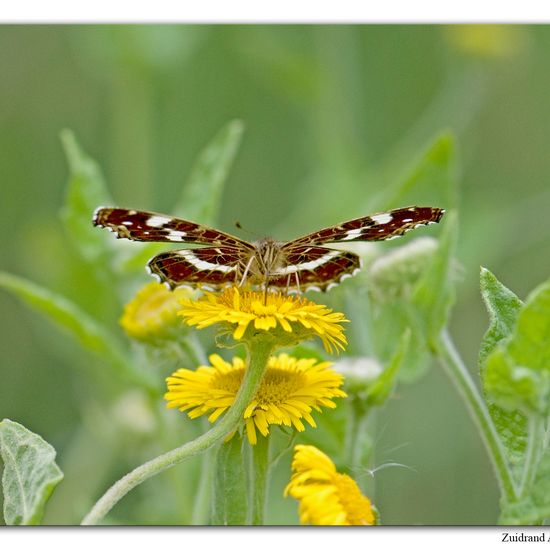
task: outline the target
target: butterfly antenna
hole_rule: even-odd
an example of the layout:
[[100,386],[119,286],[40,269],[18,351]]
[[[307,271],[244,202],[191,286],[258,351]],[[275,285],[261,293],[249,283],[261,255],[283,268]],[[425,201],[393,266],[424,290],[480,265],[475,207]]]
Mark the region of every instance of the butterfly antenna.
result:
[[234,224],[236,228],[242,231],[255,240],[259,240],[261,238],[258,234],[248,230],[242,226],[242,225],[239,221],[235,221]]

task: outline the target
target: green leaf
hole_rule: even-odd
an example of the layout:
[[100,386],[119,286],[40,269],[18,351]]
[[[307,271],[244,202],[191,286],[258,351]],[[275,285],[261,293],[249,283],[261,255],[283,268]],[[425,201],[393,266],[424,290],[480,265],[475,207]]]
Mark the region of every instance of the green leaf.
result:
[[[457,206],[457,181],[456,150],[454,134],[448,132],[444,132],[434,138],[424,150],[412,161],[412,167],[407,170],[405,176],[395,180],[396,184],[387,187],[377,198],[376,202],[384,207],[388,205],[401,205],[408,204],[411,200],[416,204],[431,204],[451,209]],[[434,203],[434,197],[438,197],[442,204]]]
[[70,334],[85,348],[96,353],[108,361],[118,371],[132,380],[150,388],[156,388],[156,385],[150,377],[139,371],[133,370],[132,362],[128,359],[116,340],[95,320],[75,304],[66,298],[20,277],[0,271],[0,287],[5,289],[12,293],[36,311],[41,313],[61,328]]
[[[490,325],[483,338],[480,349],[479,358],[480,373],[485,393],[485,374],[486,360],[500,342],[507,338],[512,334],[522,303],[520,299],[510,290],[506,287],[487,269],[481,267],[480,278],[481,294],[489,315]],[[523,467],[528,434],[527,418],[521,412],[513,410],[506,410],[493,403],[491,397],[486,395],[489,412],[507,453],[508,459],[516,478],[520,479]]]
[[444,219],[444,229],[437,248],[419,278],[403,296],[383,306],[375,325],[380,344],[379,355],[387,359],[393,351],[387,347],[400,338],[408,327],[411,331],[410,340],[403,363],[403,368],[398,371],[399,380],[406,382],[413,382],[426,372],[431,363],[431,355],[440,332],[448,323],[451,307],[454,301],[453,260],[457,237],[457,221],[455,212],[449,212]]
[[482,267],[480,274],[480,284],[482,297],[488,311],[490,323],[489,327],[482,340],[479,356],[479,361],[480,367],[483,373],[484,364],[487,357],[494,349],[499,342],[511,334],[519,312],[523,302],[510,290],[506,287],[488,270]]
[[4,469],[2,480],[4,499],[4,518],[7,525],[34,525],[39,524],[42,517],[45,505],[57,484],[63,479],[63,474],[55,462],[56,450],[40,437],[19,424],[5,418],[0,424],[0,454],[4,463]]
[[216,458],[212,518],[212,525],[245,525],[247,521],[247,491],[243,455],[243,444],[244,438],[237,432],[230,440],[219,447]]
[[69,165],[70,173],[66,195],[66,200],[61,212],[61,217],[67,234],[83,258],[89,262],[97,262],[107,251],[107,240],[102,232],[92,225],[92,220],[95,209],[103,205],[111,205],[112,201],[100,170],[97,164],[81,150],[73,133],[67,129],[61,132],[61,139]]
[[499,343],[487,357],[484,380],[486,390],[492,401],[503,408],[510,410],[519,410],[527,414],[540,414],[547,415],[550,408],[550,279],[538,287],[531,293],[517,317],[517,322],[511,335]]
[[431,356],[428,345],[419,316],[410,303],[406,298],[401,298],[392,303],[385,304],[376,317],[372,326],[375,332],[376,355],[386,363],[390,362],[393,355],[396,343],[408,328],[410,332],[410,340],[403,365],[397,374],[399,381],[411,384],[425,374],[431,364]]
[[173,214],[208,225],[212,225],[216,223],[223,187],[239,146],[244,129],[244,124],[239,120],[233,120],[223,128],[219,132],[200,154],[194,166],[188,183],[184,188],[180,199]]
[[424,331],[430,343],[437,339],[441,331],[448,323],[450,310],[455,298],[452,268],[458,233],[457,214],[451,210],[444,219],[444,227],[437,252],[432,259],[426,270],[414,288],[411,301],[420,315]]
[[368,385],[366,396],[366,402],[368,406],[379,406],[383,405],[390,395],[394,388],[396,383],[397,375],[402,365],[407,353],[411,338],[411,332],[408,328],[403,334],[399,342],[399,344],[389,364],[384,370],[373,382]]
[[518,501],[510,503],[503,503],[499,523],[503,525],[526,525],[539,523],[550,516],[550,450],[547,449],[540,460],[532,487],[528,495]]
[[[239,147],[245,125],[239,120],[234,120],[229,123],[216,134],[210,143],[203,149],[193,167],[189,181],[184,187],[180,198],[172,213],[177,216],[206,225],[216,225],[217,218],[223,187]],[[123,271],[143,268],[150,258],[165,249],[166,244],[149,243],[137,249],[118,265]]]

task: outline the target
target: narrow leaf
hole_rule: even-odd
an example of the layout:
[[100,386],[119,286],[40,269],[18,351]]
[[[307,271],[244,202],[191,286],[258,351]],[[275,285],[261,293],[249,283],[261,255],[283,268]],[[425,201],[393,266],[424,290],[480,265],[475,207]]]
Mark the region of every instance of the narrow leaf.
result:
[[55,462],[56,453],[55,449],[38,435],[33,433],[21,425],[5,418],[0,424],[0,452],[4,465],[2,481],[4,500],[4,518],[7,525],[35,525],[39,523],[42,517],[45,505],[57,484],[63,479],[63,474]]
[[131,379],[148,387],[154,387],[153,382],[146,375],[132,369],[130,362],[116,340],[96,321],[74,303],[62,296],[22,278],[0,271],[0,286],[14,294],[33,309],[41,313],[55,324],[70,334],[85,348],[96,353],[108,361],[117,370]]
[[455,296],[452,272],[453,262],[458,233],[458,226],[456,212],[452,211],[447,213],[443,221],[444,227],[437,252],[421,278],[416,284],[413,292],[412,301],[420,315],[426,336],[429,340],[437,339],[441,330],[446,326]]
[[[224,126],[199,155],[192,170],[189,181],[184,187],[180,198],[173,211],[173,215],[207,225],[216,225],[217,218],[223,187],[239,147],[245,125],[239,120],[235,120]],[[164,249],[167,245],[156,243],[148,243],[138,248],[119,263],[119,268],[123,271],[142,269],[149,259]]]
[[234,120],[225,126],[213,139],[200,154],[194,166],[188,183],[184,188],[180,199],[173,214],[208,225],[215,224],[219,208],[223,187],[239,146],[244,129],[244,124],[239,120]]
[[61,212],[61,217],[67,234],[83,258],[90,262],[97,261],[107,250],[107,240],[105,235],[92,225],[93,210],[102,205],[111,205],[112,201],[100,170],[97,164],[81,150],[73,133],[65,129],[61,134],[61,139],[69,165],[70,173],[66,194],[66,200]]
[[398,179],[396,184],[381,192],[377,201],[383,205],[403,205],[409,203],[412,197],[417,205],[426,199],[437,197],[445,203],[441,205],[435,203],[434,206],[443,206],[449,209],[456,206],[457,187],[456,150],[454,135],[448,131],[436,136],[420,154],[413,160],[412,165],[404,177]]

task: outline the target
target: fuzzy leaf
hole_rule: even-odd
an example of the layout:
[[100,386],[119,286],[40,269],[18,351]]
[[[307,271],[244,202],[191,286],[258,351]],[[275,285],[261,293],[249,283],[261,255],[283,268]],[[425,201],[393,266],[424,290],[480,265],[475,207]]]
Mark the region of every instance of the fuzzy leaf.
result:
[[70,334],[85,348],[108,360],[115,369],[123,373],[132,380],[137,381],[148,387],[157,387],[150,377],[134,370],[116,340],[95,320],[73,302],[64,297],[25,279],[0,271],[0,287],[7,290],[19,298],[33,309],[41,313],[55,324]]
[[40,437],[19,424],[5,418],[0,424],[0,452],[4,465],[2,481],[4,500],[4,518],[7,525],[35,525],[39,523],[42,517],[45,505],[55,487],[63,478],[63,474],[55,462],[56,450]]
[[483,371],[485,359],[494,349],[499,342],[511,334],[522,305],[521,301],[512,291],[507,288],[488,270],[482,267],[480,274],[480,284],[482,297],[487,309],[489,316],[490,324],[488,329],[484,336],[481,346],[479,356],[479,362],[481,370]]
[[528,495],[518,501],[511,503],[504,503],[499,520],[499,523],[503,525],[526,525],[539,523],[550,516],[550,452],[547,448],[538,465],[533,485]]
[[550,408],[550,280],[538,287],[531,293],[517,317],[517,322],[511,335],[499,343],[487,357],[484,380],[487,393],[496,404],[508,410],[519,410],[527,414],[535,413],[547,415]]
[[[481,293],[489,315],[490,322],[489,327],[482,340],[479,356],[479,365],[481,378],[485,389],[485,375],[486,359],[494,350],[499,343],[512,334],[522,302],[514,293],[503,285],[489,270],[482,268],[480,274],[480,281]],[[516,410],[506,410],[493,403],[489,395],[487,397],[489,412],[505,448],[510,464],[515,475],[519,479],[523,467],[527,437],[527,419],[524,414]]]
[[61,134],[61,138],[70,169],[70,175],[67,188],[65,204],[61,211],[61,216],[67,234],[83,258],[89,262],[97,262],[107,251],[107,241],[104,234],[96,229],[92,223],[93,212],[101,205],[111,205],[112,201],[98,165],[82,151],[73,133],[65,129]]
[[201,152],[194,166],[188,183],[183,189],[181,197],[174,211],[175,215],[207,225],[212,225],[216,223],[223,187],[239,146],[244,129],[244,124],[239,120],[233,120],[220,130],[209,144]]

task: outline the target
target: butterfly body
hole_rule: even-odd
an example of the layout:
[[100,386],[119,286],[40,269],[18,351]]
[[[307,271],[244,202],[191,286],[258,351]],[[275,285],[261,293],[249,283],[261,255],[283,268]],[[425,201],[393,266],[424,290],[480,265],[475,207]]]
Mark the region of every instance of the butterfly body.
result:
[[174,250],[159,254],[150,260],[148,267],[151,272],[172,288],[182,285],[205,287],[215,289],[230,285],[248,285],[282,289],[289,291],[325,290],[354,274],[360,269],[360,259],[356,254],[323,246],[328,243],[387,240],[397,237],[418,226],[438,222],[444,213],[443,209],[428,207],[407,207],[348,221],[287,242],[277,241],[269,237],[253,242],[248,242],[223,232],[192,222],[157,213],[119,208],[100,208],[96,210],[93,220],[94,225],[105,227],[115,233],[117,237],[146,242],[175,242],[202,245],[206,247]]

